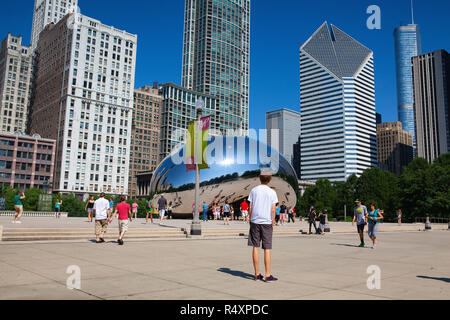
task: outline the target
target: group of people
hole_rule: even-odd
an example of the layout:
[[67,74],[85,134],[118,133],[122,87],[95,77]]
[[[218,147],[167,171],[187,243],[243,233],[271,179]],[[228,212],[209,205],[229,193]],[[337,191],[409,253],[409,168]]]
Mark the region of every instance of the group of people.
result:
[[295,208],[293,207],[287,207],[285,201],[283,201],[281,207],[278,202],[276,205],[276,211],[275,218],[276,226],[283,225],[291,222],[295,223]]
[[383,215],[385,211],[381,210],[375,209],[375,203],[370,204],[370,210],[368,210],[366,206],[364,206],[360,200],[355,200],[356,206],[354,210],[354,215],[352,223],[353,227],[356,221],[358,234],[359,234],[361,242],[359,247],[365,247],[364,234],[364,230],[366,225],[368,225],[368,233],[369,237],[373,242],[372,249],[376,249],[377,239],[377,235],[379,223],[384,219]]
[[[316,233],[317,234],[319,234],[324,235],[325,233],[326,224],[328,211],[326,210],[321,211],[318,216],[315,207],[311,206],[308,216],[309,228],[309,233],[311,236],[312,232],[312,227],[313,225]],[[317,224],[316,223],[318,219],[319,221],[319,228],[317,228]]]
[[[209,206],[204,200],[201,206],[202,219],[205,223],[209,220],[223,220],[225,225],[229,225],[231,221],[236,220],[240,220],[241,216],[244,223],[248,223],[248,211],[249,205],[245,199],[240,205],[240,211],[238,212],[235,211],[233,204],[226,202],[222,206],[218,203],[213,203]],[[195,209],[195,202],[192,206],[192,213],[194,219]]]

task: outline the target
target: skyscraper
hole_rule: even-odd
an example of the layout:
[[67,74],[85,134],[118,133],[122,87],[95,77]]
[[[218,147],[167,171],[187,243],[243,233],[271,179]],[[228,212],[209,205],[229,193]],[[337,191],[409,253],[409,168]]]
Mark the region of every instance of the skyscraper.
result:
[[183,55],[182,86],[190,90],[218,97],[219,101],[219,109],[212,116],[220,125],[220,129],[224,134],[228,129],[241,130],[246,134],[249,124],[249,81],[250,59],[250,0],[185,0],[185,17]]
[[6,133],[25,132],[27,124],[28,111],[30,96],[30,89],[32,70],[32,53],[29,47],[22,44],[22,36],[16,37],[10,34],[1,42],[0,61],[0,133]]
[[439,50],[412,58],[413,68],[414,90],[415,102],[414,108],[416,123],[417,151],[418,156],[426,159],[432,163],[439,155],[450,152],[450,57],[448,53],[444,50]]
[[145,86],[134,91],[134,106],[132,126],[131,143],[129,183],[129,196],[134,198],[138,195],[138,191],[136,174],[140,172],[150,171],[154,171],[159,163],[160,127],[161,101],[161,96],[156,82],[153,86]]
[[216,112],[218,108],[218,100],[216,97],[204,94],[178,86],[172,83],[168,83],[160,86],[160,93],[162,97],[161,117],[160,126],[161,124],[160,135],[160,154],[159,159],[161,161],[173,151],[175,147],[183,143],[185,139],[190,121],[195,120],[197,116],[196,111],[196,102],[202,99],[204,104],[203,116],[211,115],[211,131],[218,131],[220,125],[216,117],[213,116]]
[[377,146],[378,162],[381,169],[389,171],[397,175],[401,175],[403,167],[408,165],[413,159],[413,137],[410,133],[402,129],[402,125],[401,122],[387,122],[377,125]]
[[301,142],[301,178],[305,180],[316,180],[320,178],[326,178],[333,181],[344,181],[352,174],[361,175],[363,171],[376,165],[377,161],[376,146],[376,118],[373,52],[333,25],[329,26],[325,21],[321,26],[300,49]]
[[69,14],[56,24],[51,24],[41,33],[37,49],[38,55],[30,129],[31,133],[37,132],[46,138],[55,139],[57,147],[54,180],[54,191],[63,193],[72,192],[78,194],[96,193],[127,194],[128,186],[130,149],[137,36],[103,24],[99,21],[79,14]]
[[414,107],[412,71],[412,65],[411,58],[415,56],[420,55],[422,50],[421,45],[421,38],[418,24],[414,24],[414,18],[412,18],[412,24],[404,25],[396,28],[394,32],[395,48],[396,74],[397,88],[398,112],[399,121],[402,123],[403,129],[409,132],[413,135],[413,142],[415,147]]
[[59,21],[66,16],[66,14],[75,12],[78,5],[78,0],[35,0],[34,6],[33,17],[32,29],[31,36],[31,48],[34,52],[38,44],[40,34],[48,24],[52,23],[56,24]]
[[272,146],[272,134],[271,130],[278,130],[278,150],[292,165],[293,157],[293,145],[298,142],[298,138],[300,135],[300,113],[286,108],[271,111],[266,113],[266,118],[267,140],[268,144]]

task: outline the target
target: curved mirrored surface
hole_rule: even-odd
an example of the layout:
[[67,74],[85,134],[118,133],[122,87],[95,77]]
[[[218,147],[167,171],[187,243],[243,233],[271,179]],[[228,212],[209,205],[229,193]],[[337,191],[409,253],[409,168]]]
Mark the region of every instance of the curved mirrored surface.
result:
[[[210,204],[214,203],[221,205],[225,202],[237,204],[248,196],[252,188],[259,184],[259,176],[261,169],[269,170],[274,174],[270,186],[277,192],[280,202],[285,201],[288,206],[296,206],[296,194],[298,190],[298,181],[295,171],[286,159],[277,151],[263,143],[248,137],[212,137],[208,142],[206,153],[209,168],[200,171],[200,201],[204,201]],[[187,146],[183,145],[175,151],[161,163],[154,173],[150,186],[151,191],[161,193],[171,202],[175,213],[188,214],[192,212],[192,205],[194,201],[195,177],[195,171],[187,171],[184,159]],[[161,196],[156,195],[155,201]]]

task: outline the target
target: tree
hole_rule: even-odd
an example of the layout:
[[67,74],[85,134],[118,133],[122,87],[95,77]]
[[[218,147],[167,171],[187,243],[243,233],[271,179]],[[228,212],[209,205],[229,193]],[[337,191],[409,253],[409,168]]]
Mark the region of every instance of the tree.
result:
[[24,211],[37,211],[38,207],[39,199],[40,194],[45,194],[44,191],[40,190],[36,188],[32,188],[25,191],[25,199],[22,201],[24,206]]
[[400,200],[402,204],[402,210],[404,215],[411,218],[418,217],[424,217],[426,214],[431,213],[432,205],[432,191],[433,185],[430,165],[427,160],[421,158],[417,158],[410,163],[404,170],[400,178]]
[[307,188],[304,195],[300,200],[300,207],[301,211],[305,213],[309,212],[310,205],[316,207],[316,211],[328,210],[330,216],[334,215],[333,214],[333,210],[336,199],[336,192],[334,187],[329,180],[325,179],[319,179],[314,186]]

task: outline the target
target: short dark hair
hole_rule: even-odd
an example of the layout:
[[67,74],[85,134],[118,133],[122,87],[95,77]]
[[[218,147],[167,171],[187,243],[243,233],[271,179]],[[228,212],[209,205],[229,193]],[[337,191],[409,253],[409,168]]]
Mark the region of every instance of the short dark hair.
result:
[[121,203],[122,202],[126,201],[126,196],[122,195],[120,198]]
[[269,184],[272,178],[272,176],[268,175],[262,175],[261,173],[260,178],[261,184],[267,185],[268,184]]
[[105,197],[105,193],[101,193],[100,195],[100,199],[101,198]]

